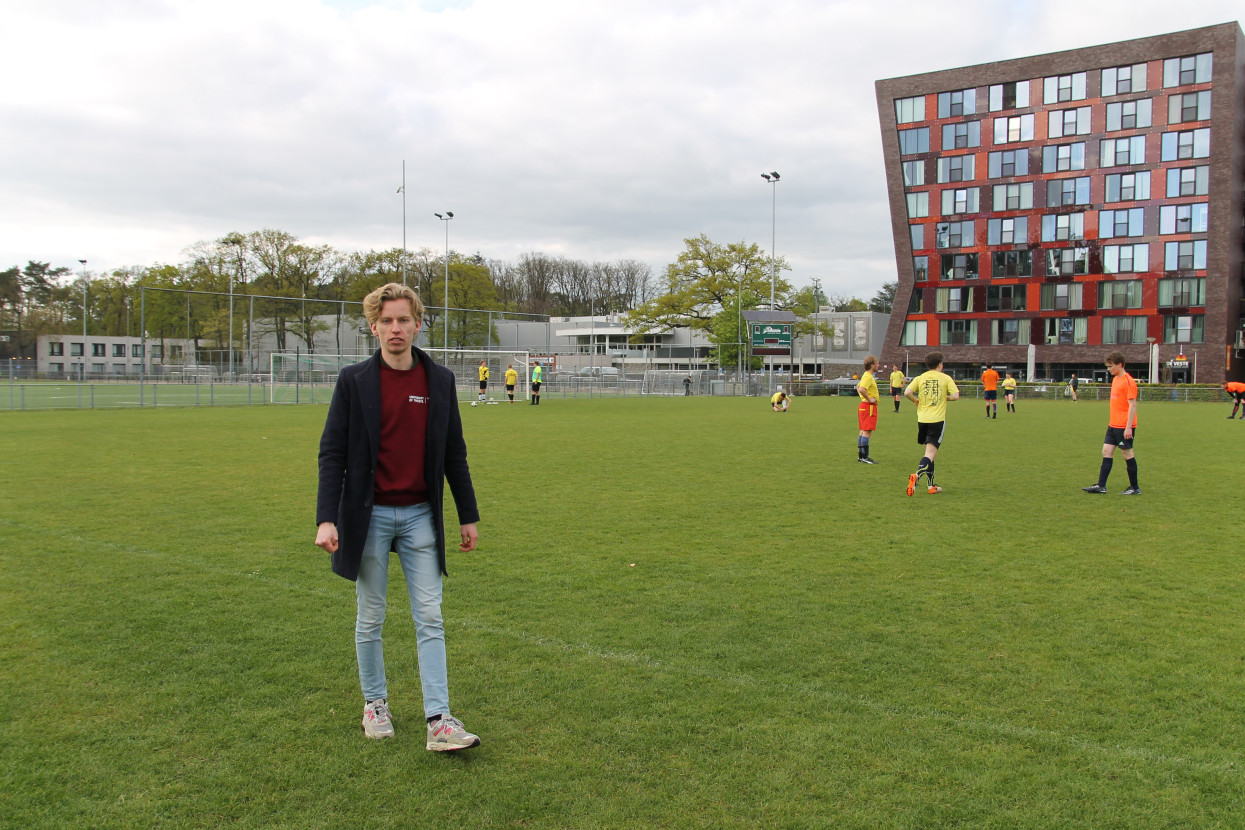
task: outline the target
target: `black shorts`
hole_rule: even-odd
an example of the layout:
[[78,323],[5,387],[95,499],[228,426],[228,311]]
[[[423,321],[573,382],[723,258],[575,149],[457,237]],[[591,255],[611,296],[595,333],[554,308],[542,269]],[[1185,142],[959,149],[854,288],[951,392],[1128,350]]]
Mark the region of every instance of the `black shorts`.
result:
[[892,386],[890,389],[890,395],[894,397],[901,397],[903,393],[902,388]]
[[1003,389],[1004,393],[1006,397],[1012,397],[1015,393],[1015,389]]
[[487,389],[488,383],[487,379],[479,382],[479,387],[480,391],[486,391]]
[[531,391],[534,393],[540,393],[541,381],[534,381],[531,385]]
[[513,392],[515,388],[515,384],[506,384],[505,389],[508,394]]
[[1231,393],[1234,397],[1236,403],[1245,403],[1245,392],[1234,392]]
[[944,422],[924,423],[918,423],[918,444],[923,445],[933,444],[936,447],[940,447],[942,441],[945,433],[945,420]]
[[1109,445],[1113,445],[1126,450],[1131,450],[1133,446],[1133,442],[1136,436],[1136,427],[1133,428],[1133,437],[1125,439],[1124,434],[1125,428],[1108,426],[1103,444]]
[[988,401],[997,400],[997,390],[984,390],[984,400]]

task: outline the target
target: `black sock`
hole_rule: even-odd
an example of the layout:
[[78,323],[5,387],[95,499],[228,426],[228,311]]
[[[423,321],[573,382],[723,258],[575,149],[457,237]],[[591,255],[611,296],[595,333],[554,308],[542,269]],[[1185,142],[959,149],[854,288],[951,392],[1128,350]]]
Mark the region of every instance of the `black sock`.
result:
[[1113,458],[1104,457],[1101,464],[1100,471],[1099,486],[1105,488],[1109,476],[1113,465]]
[[862,458],[869,458],[869,438],[865,437],[861,439],[862,441]]
[[1135,489],[1139,489],[1137,471],[1137,465],[1135,457],[1133,458],[1126,459],[1126,467],[1131,487]]
[[935,462],[931,460],[928,464],[927,473],[927,481],[929,486],[934,486],[934,472]]

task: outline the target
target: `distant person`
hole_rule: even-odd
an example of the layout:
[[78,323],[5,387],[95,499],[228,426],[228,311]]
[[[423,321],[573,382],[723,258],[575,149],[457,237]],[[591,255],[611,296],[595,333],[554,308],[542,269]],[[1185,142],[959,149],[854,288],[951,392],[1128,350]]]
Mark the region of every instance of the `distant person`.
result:
[[942,371],[944,358],[940,352],[932,352],[924,359],[927,371],[914,379],[905,389],[905,397],[917,404],[918,435],[916,440],[926,449],[915,471],[909,477],[906,492],[908,496],[912,496],[921,477],[926,476],[929,494],[942,493],[942,488],[936,484],[934,478],[935,460],[945,432],[946,404],[959,399],[959,391],[953,379]]
[[787,412],[789,404],[789,396],[783,391],[780,385],[775,393],[771,398],[771,407],[774,412]]
[[1002,385],[1005,397],[1005,404],[1007,412],[1016,413],[1014,401],[1017,387],[1017,382],[1012,373],[1007,371],[1006,376],[1001,385]]
[[876,431],[879,399],[879,390],[873,373],[878,363],[876,356],[870,355],[865,358],[863,366],[864,370],[856,390],[861,399],[858,408],[858,461],[871,465],[877,463],[870,456],[870,439],[872,432]]
[[685,396],[691,396],[691,390],[692,380],[689,374],[682,381],[685,388]]
[[894,406],[894,413],[898,413],[900,410],[901,401],[903,397],[903,390],[906,379],[904,374],[897,364],[893,364],[889,379],[890,389],[890,393],[893,398]]
[[384,739],[395,734],[389,710],[382,640],[391,552],[396,552],[403,571],[416,632],[418,665],[427,727],[427,750],[458,750],[478,745],[481,741],[450,714],[445,641],[441,606],[446,542],[443,514],[444,484],[448,482],[460,522],[460,552],[475,550],[479,515],[468,465],[453,373],[413,345],[422,324],[423,307],[414,289],[390,282],[367,295],[363,302],[364,314],[381,347],[370,359],[342,369],[335,386],[320,444],[315,544],[330,553],[333,572],[356,583],[357,611],[354,642],[364,703],[362,726],[367,738]]
[[986,408],[986,417],[997,419],[997,391],[999,380],[999,375],[997,371],[988,365],[982,374],[981,379]]
[[1079,383],[1076,372],[1072,373],[1072,374],[1068,384],[1069,393],[1072,401],[1075,402],[1078,400],[1078,389]]
[[1245,408],[1242,407],[1245,402],[1245,383],[1237,381],[1231,381],[1222,385],[1224,389],[1233,396],[1234,402],[1232,413],[1226,418],[1233,419],[1237,416],[1238,409],[1241,410],[1240,418],[1245,420]]
[[543,372],[541,364],[538,360],[532,369],[531,380],[531,392],[532,398],[530,402],[531,405],[538,405],[540,401],[540,394]]
[[479,384],[479,401],[484,402],[487,397],[487,389],[489,377],[489,370],[485,360],[481,360],[478,368]]
[[505,376],[505,390],[510,403],[514,403],[514,392],[517,382],[518,374],[512,364],[508,364]]
[[1113,464],[1113,457],[1117,446],[1125,459],[1130,485],[1122,494],[1127,495],[1140,495],[1137,468],[1133,447],[1137,418],[1138,387],[1131,375],[1125,371],[1125,357],[1120,351],[1113,351],[1106,358],[1106,366],[1112,378],[1109,423],[1103,445],[1099,479],[1097,483],[1081,489],[1088,493],[1108,493],[1106,486]]

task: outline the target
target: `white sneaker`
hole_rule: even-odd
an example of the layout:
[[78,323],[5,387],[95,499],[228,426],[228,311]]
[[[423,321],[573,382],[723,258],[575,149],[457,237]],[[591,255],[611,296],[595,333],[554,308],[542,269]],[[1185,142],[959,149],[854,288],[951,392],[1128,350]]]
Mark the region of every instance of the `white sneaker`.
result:
[[373,739],[383,739],[393,737],[394,731],[386,700],[381,699],[370,702],[365,705],[362,724],[366,737]]
[[427,741],[426,749],[430,751],[451,751],[478,746],[481,742],[479,737],[466,731],[462,723],[451,715],[443,715],[428,724]]

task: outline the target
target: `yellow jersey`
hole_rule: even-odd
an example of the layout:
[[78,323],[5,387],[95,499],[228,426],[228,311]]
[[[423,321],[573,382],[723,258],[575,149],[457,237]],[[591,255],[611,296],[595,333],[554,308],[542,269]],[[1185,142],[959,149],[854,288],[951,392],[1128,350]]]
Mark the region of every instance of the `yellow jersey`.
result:
[[518,372],[513,369],[508,369],[505,374],[505,384],[508,386],[514,386],[517,382]]
[[786,394],[782,392],[778,392],[771,396],[771,404],[777,405],[782,401]]
[[1013,393],[1017,387],[1017,381],[1013,378],[1005,378],[1001,383],[1002,386],[1005,392]]
[[877,384],[872,371],[866,371],[857,386],[857,391],[862,400],[869,401],[876,404],[880,399]]
[[478,369],[479,380],[482,382],[489,380],[489,368],[485,365],[481,365]]
[[890,386],[894,389],[898,390],[902,388],[904,383],[905,378],[904,373],[900,370],[895,370],[890,375]]
[[905,395],[911,394],[918,397],[917,419],[919,423],[934,423],[945,421],[948,398],[952,394],[958,395],[959,391],[954,381],[948,374],[935,370],[929,370],[913,380],[905,390]]

